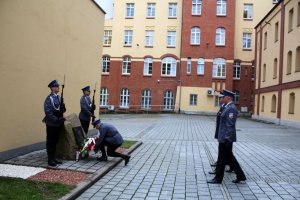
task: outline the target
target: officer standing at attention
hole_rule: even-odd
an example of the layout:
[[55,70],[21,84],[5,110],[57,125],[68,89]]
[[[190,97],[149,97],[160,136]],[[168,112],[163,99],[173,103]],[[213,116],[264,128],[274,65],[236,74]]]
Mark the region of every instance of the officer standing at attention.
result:
[[80,100],[81,111],[80,112],[79,117],[81,124],[82,127],[86,135],[89,129],[89,125],[91,120],[91,117],[93,117],[92,110],[92,104],[90,96],[90,86],[87,86],[83,88],[82,87],[83,95]]
[[46,131],[47,135],[46,140],[46,146],[48,158],[48,165],[53,167],[57,165],[58,164],[62,164],[62,162],[55,159],[56,147],[59,137],[59,135],[63,127],[65,119],[62,114],[66,111],[65,106],[62,102],[61,104],[61,98],[58,94],[60,90],[59,87],[59,83],[55,80],[54,80],[48,84],[48,86],[51,90],[51,94],[48,95],[45,100],[44,104],[44,108],[45,116],[43,120],[43,121],[46,125]]
[[[98,139],[95,145],[94,150],[96,154],[100,148],[100,150],[102,154],[102,156],[98,158],[97,159],[97,160],[102,161],[108,161],[107,156],[116,157],[120,157],[124,159],[125,161],[125,167],[128,163],[131,156],[123,154],[116,152],[115,152],[122,144],[123,143],[123,139],[121,135],[118,131],[114,126],[110,124],[103,123],[102,124],[100,120],[97,120],[92,123],[97,130],[98,128]],[[105,146],[107,146],[107,153],[106,155]]]
[[246,177],[238,162],[234,156],[232,152],[233,142],[236,142],[236,121],[238,112],[233,102],[234,93],[228,90],[223,90],[222,93],[224,96],[223,101],[226,105],[224,109],[221,114],[220,119],[218,137],[219,147],[219,157],[218,164],[216,167],[216,173],[215,177],[211,180],[206,182],[208,183],[217,184],[221,184],[224,176],[225,164],[228,163],[231,165],[237,176],[235,180],[231,181],[234,183],[238,183],[241,181],[245,181]]

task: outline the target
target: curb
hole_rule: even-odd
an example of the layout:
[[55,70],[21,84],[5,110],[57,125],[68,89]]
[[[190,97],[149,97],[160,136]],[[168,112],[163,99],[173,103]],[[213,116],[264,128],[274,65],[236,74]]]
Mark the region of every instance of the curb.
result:
[[[104,168],[102,168],[95,172],[91,175],[85,180],[77,185],[78,186],[71,191],[71,192],[60,198],[60,200],[73,200],[80,196],[81,194],[89,188],[95,183],[99,180],[120,163],[122,162],[122,158],[115,158],[107,164]],[[141,143],[143,142],[139,141],[138,142],[129,148],[125,153],[130,154],[140,146],[143,144]]]

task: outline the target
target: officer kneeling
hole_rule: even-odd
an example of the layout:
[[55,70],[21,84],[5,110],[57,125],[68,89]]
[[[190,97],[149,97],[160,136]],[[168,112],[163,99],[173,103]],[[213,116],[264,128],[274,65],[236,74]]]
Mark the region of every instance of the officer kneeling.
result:
[[[94,148],[95,153],[96,153],[100,150],[102,154],[102,156],[98,158],[97,159],[97,160],[102,161],[108,161],[107,156],[116,157],[120,157],[124,159],[125,161],[125,166],[128,164],[130,157],[129,155],[122,154],[114,151],[121,146],[123,142],[123,138],[122,137],[118,131],[114,126],[110,124],[102,123],[101,120],[97,120],[93,122],[92,121],[93,126],[97,129],[98,129],[98,137],[99,137],[96,144]],[[106,153],[105,146],[107,146],[107,155]]]

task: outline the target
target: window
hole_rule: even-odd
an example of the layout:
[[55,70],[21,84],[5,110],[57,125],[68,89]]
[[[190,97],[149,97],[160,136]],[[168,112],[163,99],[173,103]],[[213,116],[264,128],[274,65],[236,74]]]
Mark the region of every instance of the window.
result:
[[176,31],[168,31],[167,36],[167,46],[170,47],[175,47],[176,45]]
[[196,106],[197,104],[197,95],[195,94],[190,94],[190,105],[192,106]]
[[267,49],[267,32],[265,32],[264,35],[264,49]]
[[213,77],[216,78],[226,78],[226,63],[225,59],[219,58],[217,58],[213,60]]
[[154,31],[146,31],[145,46],[149,46],[152,47],[154,43]]
[[253,5],[251,4],[244,4],[244,9],[243,18],[248,20],[252,20],[253,18]]
[[106,45],[111,45],[112,39],[112,30],[105,30],[104,33],[104,39],[103,44]]
[[276,112],[276,97],[274,94],[272,97],[271,108],[271,112]]
[[277,42],[278,41],[279,33],[279,22],[276,22],[275,25],[275,34],[274,41]]
[[253,81],[255,77],[255,67],[254,66],[250,67],[252,68],[251,71],[251,77]]
[[276,79],[277,77],[277,70],[278,62],[276,57],[274,60],[273,73],[273,79]]
[[235,95],[234,96],[234,102],[235,104],[239,104],[240,98],[240,92],[238,91],[234,91]]
[[217,46],[221,46],[225,45],[225,29],[223,28],[217,28],[216,31],[216,44]]
[[215,100],[214,105],[216,107],[220,107],[221,106],[220,102],[220,98],[217,96],[215,96]]
[[216,15],[219,16],[226,16],[226,0],[217,0],[217,8]]
[[127,75],[131,73],[131,59],[128,57],[124,57],[123,60],[122,70],[122,74],[126,74],[124,75],[128,74]]
[[298,3],[297,16],[297,26],[300,26],[300,2]]
[[265,102],[265,98],[266,97],[262,96],[261,108],[261,112],[264,112]]
[[169,3],[169,10],[168,14],[169,18],[176,18],[177,14],[177,3]]
[[103,60],[102,73],[109,73],[110,69],[110,58],[106,56],[102,58],[104,59]]
[[292,31],[293,29],[293,13],[294,15],[293,7],[289,12],[288,27],[288,32]]
[[131,30],[127,30],[125,31],[124,44],[126,46],[131,46],[132,44],[133,31]]
[[125,88],[121,90],[120,97],[120,107],[123,108],[129,108],[129,103],[130,97],[129,90]]
[[205,60],[203,58],[199,58],[197,64],[197,74],[200,75],[204,75]]
[[243,49],[252,49],[252,33],[243,33]]
[[199,45],[200,43],[200,28],[198,27],[193,27],[191,30],[191,39],[190,43],[193,45]]
[[289,114],[294,114],[295,108],[295,93],[290,93],[289,98]]
[[300,70],[300,46],[298,46],[296,50],[296,55],[295,68],[295,72],[299,72]]
[[134,16],[134,3],[126,3],[126,18],[133,18]]
[[202,0],[192,0],[192,15],[201,15],[202,5]]
[[143,90],[142,93],[141,104],[141,108],[144,109],[148,110],[151,109],[151,91],[149,90]]
[[266,64],[264,64],[263,67],[262,80],[262,82],[265,82],[266,80]]
[[172,91],[166,91],[164,95],[163,104],[163,110],[173,110],[174,106],[174,96]]
[[155,16],[156,4],[154,3],[147,3],[147,17],[152,18],[156,17]]
[[233,74],[233,79],[240,79],[240,75],[241,69],[240,62],[239,61],[235,61],[234,63]]
[[108,95],[109,97],[108,89],[106,88],[101,88],[100,95],[100,106],[108,106]]
[[273,0],[273,4],[277,4],[278,2],[278,0]]
[[167,57],[162,60],[162,69],[161,74],[167,76],[176,76],[176,60],[174,58],[170,57]]
[[148,75],[152,75],[152,68],[153,62],[151,58],[148,58],[144,59],[144,67],[143,74],[147,76]]
[[291,74],[292,68],[292,51],[289,51],[287,57],[287,70],[286,74],[289,75],[287,74]]
[[192,61],[190,57],[188,57],[187,62],[187,74],[191,74],[191,71]]

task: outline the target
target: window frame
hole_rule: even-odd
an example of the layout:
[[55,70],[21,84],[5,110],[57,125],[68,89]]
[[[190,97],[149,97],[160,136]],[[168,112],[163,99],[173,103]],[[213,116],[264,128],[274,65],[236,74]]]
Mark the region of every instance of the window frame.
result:
[[124,58],[123,56],[122,69],[122,75],[130,75],[131,73],[131,58],[129,56],[125,56]]
[[126,7],[125,18],[129,19],[134,18],[135,4],[133,3],[126,3]]
[[177,3],[175,2],[170,2],[168,8],[168,18],[177,18]]
[[176,31],[167,31],[167,47],[176,47],[176,33],[177,35]]
[[201,41],[201,31],[200,27],[193,27],[191,28],[190,43],[192,45],[200,45]]
[[234,61],[233,68],[233,79],[236,80],[240,80],[241,78],[241,62],[239,61]]
[[192,61],[191,57],[188,57],[187,60],[187,74],[190,75],[192,70]]
[[202,0],[192,0],[192,8],[191,12],[192,12],[191,14],[195,16],[201,16],[202,12]]
[[102,61],[102,74],[109,74],[110,70],[110,57],[108,56],[103,56]]
[[[106,46],[111,46],[112,42],[112,30],[104,30],[104,36],[102,37],[104,37],[103,41],[103,45]],[[111,34],[106,34],[109,33]]]
[[152,97],[151,90],[147,89],[145,89],[142,91],[141,98],[141,109],[144,110],[151,110],[151,105]]
[[[226,16],[227,14],[227,0],[217,0],[216,5],[216,16]],[[221,11],[220,13],[218,12]],[[223,12],[224,10],[224,14]]]
[[125,88],[122,88],[121,92],[120,90],[120,105],[119,103],[120,108],[129,108],[130,104],[130,93],[129,89]]
[[[216,30],[216,34],[215,43],[216,46],[225,46],[226,44],[226,29],[222,27],[218,27]],[[219,44],[218,42],[219,40]]]
[[176,77],[177,67],[177,62],[175,58],[171,57],[166,57],[162,60],[161,65],[161,76],[163,76]]
[[124,46],[131,47],[133,43],[133,30],[125,30],[124,37]]
[[147,3],[147,16],[145,17],[150,18],[155,18],[156,16],[156,3],[152,2],[151,3]]
[[[226,60],[223,58],[215,58],[213,61],[213,78],[226,79]],[[220,66],[221,64],[221,68]],[[218,75],[219,74],[221,75]]]
[[[203,58],[198,58],[197,63],[197,75],[204,75],[205,73],[205,59]],[[204,62],[201,62],[202,61]]]
[[[153,59],[148,57],[149,58],[145,58],[144,61],[143,76],[152,76],[153,70],[152,72],[153,68]],[[148,73],[145,73],[146,72]]]
[[[243,36],[242,40],[243,44],[243,49],[246,50],[252,50],[252,33],[247,32],[243,32]],[[250,44],[249,42],[250,40]],[[245,44],[247,45],[244,45]],[[249,45],[251,46],[248,46]]]
[[[243,14],[243,19],[246,20],[253,20],[253,4],[247,3],[245,3],[243,9],[244,7]],[[246,14],[246,18],[245,16]]]
[[165,91],[163,98],[163,110],[168,111],[174,110],[174,93],[170,90],[166,90],[168,91]]
[[196,94],[190,94],[189,105],[192,106],[197,106],[198,102],[198,95]]
[[145,35],[145,46],[148,47],[153,47],[154,45],[154,31],[152,30],[146,30]]
[[108,88],[104,87],[103,86],[100,90],[100,107],[106,107],[110,104],[108,104],[109,100],[109,95]]

